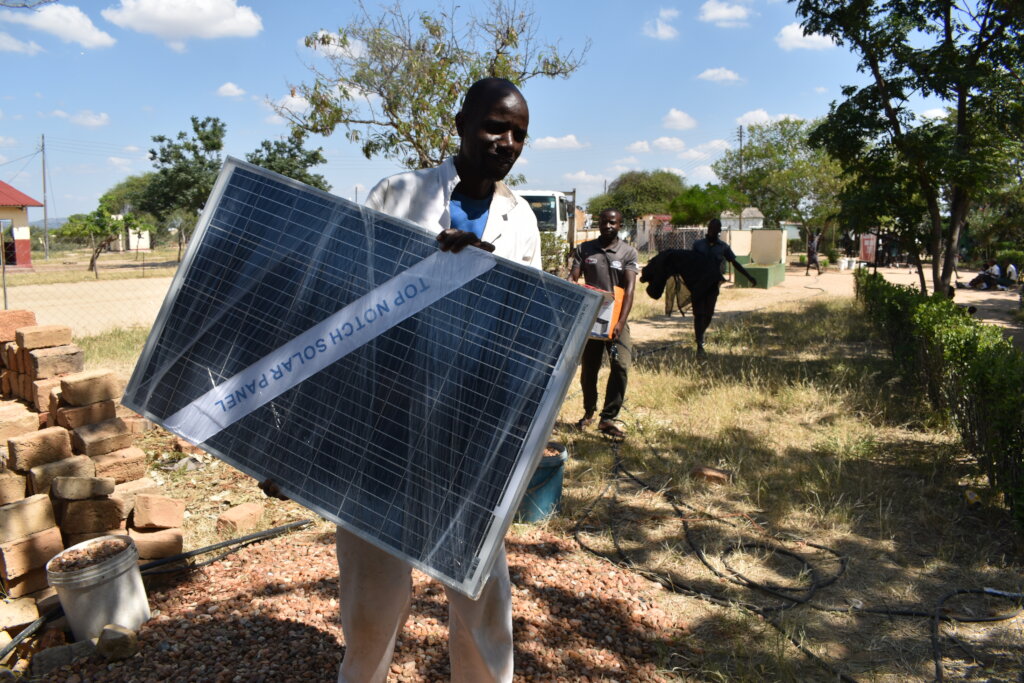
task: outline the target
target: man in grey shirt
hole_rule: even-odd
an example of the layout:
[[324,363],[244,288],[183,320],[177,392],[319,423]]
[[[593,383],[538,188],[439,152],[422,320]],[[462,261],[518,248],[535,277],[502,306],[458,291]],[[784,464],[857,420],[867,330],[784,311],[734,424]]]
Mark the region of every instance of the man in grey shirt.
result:
[[632,306],[636,279],[639,271],[637,250],[619,239],[618,232],[622,225],[622,213],[613,209],[606,209],[601,213],[599,223],[600,237],[583,243],[573,250],[570,280],[576,283],[582,275],[586,284],[611,293],[615,287],[623,288],[623,298],[619,318],[608,339],[590,339],[585,346],[581,362],[581,382],[584,404],[584,417],[577,422],[577,428],[583,430],[592,424],[597,407],[597,377],[604,354],[609,356],[610,370],[604,402],[597,428],[605,435],[621,439],[626,435],[615,422],[623,403],[631,360],[632,349],[627,319]]

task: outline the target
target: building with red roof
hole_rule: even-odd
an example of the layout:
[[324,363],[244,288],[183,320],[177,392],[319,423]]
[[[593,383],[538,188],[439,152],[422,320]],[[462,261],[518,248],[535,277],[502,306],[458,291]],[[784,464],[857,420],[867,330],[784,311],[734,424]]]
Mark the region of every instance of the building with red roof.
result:
[[8,184],[0,181],[0,234],[3,238],[5,261],[6,266],[31,268],[31,245],[28,212],[28,207],[43,207],[42,203],[25,194]]

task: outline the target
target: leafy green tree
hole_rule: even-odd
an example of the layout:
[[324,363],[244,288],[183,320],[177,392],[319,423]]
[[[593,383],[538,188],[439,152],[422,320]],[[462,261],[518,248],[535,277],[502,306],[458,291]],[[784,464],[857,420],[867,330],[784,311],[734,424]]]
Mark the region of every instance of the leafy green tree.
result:
[[581,66],[589,46],[563,53],[555,45],[544,45],[537,39],[537,22],[531,6],[517,0],[490,0],[486,17],[460,14],[456,5],[430,12],[409,13],[397,1],[373,17],[361,1],[356,18],[336,32],[318,31],[307,36],[304,43],[321,54],[327,65],[310,67],[312,82],[291,86],[292,95],[308,103],[308,109],[299,111],[287,104],[276,104],[275,109],[298,129],[327,136],[342,126],[348,139],[359,145],[367,159],[377,156],[394,159],[411,169],[434,166],[455,152],[454,116],[469,85],[484,76],[504,77],[519,85],[535,77],[566,78]]
[[104,202],[105,196],[97,209],[88,214],[75,214],[69,217],[67,222],[57,232],[59,237],[88,241],[92,250],[88,270],[99,277],[98,260],[102,252],[108,249],[110,245],[129,230],[146,230],[151,229],[143,217],[129,213],[117,218],[108,210],[109,202]]
[[296,128],[289,135],[275,141],[263,140],[257,150],[246,155],[247,161],[325,191],[330,191],[331,186],[322,175],[313,173],[308,169],[327,162],[320,147],[310,151],[304,148],[307,133]]
[[[810,140],[854,172],[866,149],[885,148],[903,163],[927,207],[933,288],[946,292],[955,267],[959,240],[972,204],[985,198],[1007,178],[1010,159],[1021,157],[1021,132],[1024,128],[1024,108],[1020,94],[1024,62],[1021,36],[1024,20],[1019,4],[1006,0],[794,0],[805,31],[825,34],[860,57],[859,70],[868,76],[866,85],[843,87],[843,100],[833,104],[826,119],[813,133]],[[910,107],[920,95],[939,99],[947,108],[947,118],[920,121]]]
[[704,187],[694,186],[687,187],[682,193],[672,200],[669,206],[673,225],[703,225],[711,220],[720,216],[722,212],[730,208],[746,205],[747,199],[741,193],[731,187],[708,183]]
[[811,147],[808,138],[812,125],[806,121],[785,119],[779,121],[748,126],[748,142],[740,149],[727,150],[712,167],[720,179],[741,191],[751,205],[755,206],[765,215],[765,227],[778,228],[781,221],[796,221],[801,223],[805,234],[812,229],[827,229],[833,226],[838,212],[838,193],[841,188],[842,168],[823,151]]
[[222,165],[222,155],[226,125],[217,117],[207,117],[201,120],[195,116],[191,116],[192,134],[182,131],[172,138],[161,135],[153,136],[152,140],[159,146],[149,151],[149,157],[157,170],[155,178],[150,182],[141,208],[164,221],[176,208],[197,213],[202,209],[213,187],[217,175]]
[[607,192],[593,197],[588,201],[587,208],[589,213],[596,215],[606,209],[615,209],[621,212],[625,221],[635,221],[638,217],[649,214],[668,214],[671,201],[685,191],[685,184],[682,178],[673,172],[662,170],[654,171],[630,171],[622,174],[609,184]]

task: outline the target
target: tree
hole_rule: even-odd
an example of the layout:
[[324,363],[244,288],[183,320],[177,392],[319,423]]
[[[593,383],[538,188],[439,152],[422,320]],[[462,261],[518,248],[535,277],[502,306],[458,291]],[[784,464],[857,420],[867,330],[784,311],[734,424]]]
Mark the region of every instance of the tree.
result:
[[682,178],[673,172],[662,170],[654,171],[631,171],[621,174],[609,185],[606,193],[592,197],[587,204],[588,212],[595,216],[605,209],[615,209],[621,212],[624,220],[633,221],[645,214],[667,214],[672,200],[684,191],[685,184]]
[[751,125],[748,129],[748,142],[740,149],[727,150],[723,156],[713,164],[713,169],[720,179],[741,191],[751,205],[755,206],[764,214],[766,227],[778,228],[781,221],[796,221],[803,224],[805,233],[813,228],[825,230],[833,225],[838,211],[837,195],[840,190],[842,168],[823,151],[812,148],[807,139],[813,124],[801,120],[786,119],[769,123]]
[[669,207],[672,215],[672,224],[677,225],[704,225],[714,218],[718,218],[724,210],[738,206],[743,206],[748,200],[740,193],[731,187],[708,183],[704,187],[696,186],[687,187],[682,193],[672,200]]
[[[1024,116],[1020,92],[1024,71],[1024,51],[1021,39],[1024,17],[1018,3],[1002,0],[795,0],[805,31],[823,34],[852,50],[860,58],[859,69],[869,77],[867,85],[843,87],[843,101],[832,104],[829,115],[811,136],[811,143],[826,150],[854,173],[865,150],[880,148],[902,161],[927,209],[934,290],[946,292],[955,266],[959,240],[972,203],[984,198],[1007,177],[1009,160],[1020,155]],[[919,120],[910,107],[920,96],[936,98],[948,106],[946,119]]]
[[379,17],[371,16],[361,1],[357,18],[334,33],[322,30],[308,35],[304,42],[326,59],[326,68],[311,65],[312,82],[291,86],[292,96],[309,105],[301,112],[284,103],[274,107],[298,129],[329,136],[341,125],[350,141],[359,144],[367,159],[377,156],[397,160],[408,168],[432,167],[454,152],[454,116],[469,85],[484,76],[506,77],[518,86],[535,77],[566,78],[581,66],[590,42],[579,51],[559,52],[558,47],[537,41],[537,23],[531,6],[518,0],[490,0],[487,17],[457,15],[458,5],[431,13],[407,14],[399,1],[383,9]]
[[191,116],[192,134],[181,131],[173,139],[162,135],[153,136],[152,140],[159,146],[149,151],[149,157],[157,170],[156,176],[149,184],[143,203],[142,208],[164,221],[174,210],[181,209],[197,213],[202,209],[211,190],[222,164],[221,152],[227,126],[217,117],[207,117],[201,120],[195,116]]
[[311,173],[309,169],[314,166],[325,164],[326,160],[322,153],[322,148],[308,150],[303,147],[306,137],[306,132],[295,128],[290,135],[274,141],[264,140],[255,151],[246,155],[247,161],[325,191],[329,191],[331,186],[322,175]]
[[114,242],[128,230],[134,231],[152,229],[146,223],[143,217],[130,213],[117,217],[110,212],[102,197],[100,206],[90,214],[75,214],[69,217],[67,222],[56,232],[60,237],[69,238],[88,239],[92,250],[88,270],[99,279],[98,258]]

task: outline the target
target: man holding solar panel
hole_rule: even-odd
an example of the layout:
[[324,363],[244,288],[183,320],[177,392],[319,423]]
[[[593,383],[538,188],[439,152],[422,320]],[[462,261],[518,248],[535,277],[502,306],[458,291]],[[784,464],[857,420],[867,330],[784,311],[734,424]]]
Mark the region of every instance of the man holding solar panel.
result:
[[[441,250],[457,253],[466,247],[476,247],[540,269],[541,263],[540,238],[534,212],[502,182],[518,159],[527,135],[529,115],[526,101],[515,85],[504,79],[486,78],[470,86],[455,120],[460,139],[460,152],[434,168],[403,173],[381,180],[368,195],[366,206],[430,229],[442,229],[437,238]],[[411,602],[411,565],[339,527],[337,531],[337,549],[340,574],[340,607],[346,650],[337,681],[348,683],[385,682],[397,638],[408,616]],[[474,600],[446,587],[449,604],[450,653],[452,680],[473,683],[512,680],[513,662],[511,588],[506,555],[502,546],[479,598]],[[267,494],[282,497],[273,481],[260,484]]]

